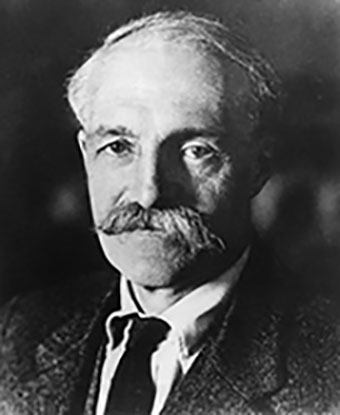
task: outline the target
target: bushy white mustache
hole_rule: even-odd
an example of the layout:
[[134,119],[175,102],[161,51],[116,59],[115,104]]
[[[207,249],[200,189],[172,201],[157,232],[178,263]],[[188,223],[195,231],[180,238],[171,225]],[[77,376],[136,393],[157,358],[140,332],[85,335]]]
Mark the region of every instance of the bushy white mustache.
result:
[[176,239],[180,243],[185,243],[190,251],[195,251],[204,249],[222,251],[226,249],[224,242],[212,232],[208,228],[204,223],[203,215],[190,208],[181,206],[173,208],[163,209],[152,208],[148,209],[143,208],[139,203],[135,202],[118,207],[114,207],[96,227],[98,231],[102,232],[107,235],[116,235],[128,232],[133,232],[137,230],[154,231],[160,231],[170,235]]

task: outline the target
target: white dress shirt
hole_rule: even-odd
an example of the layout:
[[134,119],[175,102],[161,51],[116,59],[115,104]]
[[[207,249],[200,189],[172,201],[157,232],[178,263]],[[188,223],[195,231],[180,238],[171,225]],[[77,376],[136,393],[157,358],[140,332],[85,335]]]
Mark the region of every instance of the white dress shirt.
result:
[[155,316],[167,322],[171,328],[166,338],[158,347],[151,357],[151,374],[156,387],[156,392],[151,415],[158,415],[163,407],[175,380],[187,373],[200,352],[205,335],[212,324],[218,308],[228,299],[231,289],[237,280],[243,268],[248,257],[249,249],[247,249],[233,267],[229,269],[219,277],[200,286],[192,291],[160,314],[143,314],[136,304],[131,293],[129,283],[125,277],[121,278],[120,292],[121,298],[121,309],[110,314],[106,322],[106,330],[108,341],[106,348],[106,354],[101,374],[99,396],[95,415],[104,415],[106,405],[111,383],[120,360],[124,353],[131,326],[131,322],[126,326],[122,340],[116,345],[114,323],[116,318],[127,316],[131,314],[138,314],[140,318]]

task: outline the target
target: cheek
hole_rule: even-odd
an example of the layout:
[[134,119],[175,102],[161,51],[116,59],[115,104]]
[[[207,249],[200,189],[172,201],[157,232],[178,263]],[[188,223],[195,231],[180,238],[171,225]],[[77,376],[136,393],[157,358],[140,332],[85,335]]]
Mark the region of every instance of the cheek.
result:
[[198,210],[207,214],[211,214],[217,209],[219,205],[225,201],[231,190],[231,163],[225,163],[221,168],[216,171],[203,171],[198,175],[197,175],[193,181],[194,184]]
[[124,190],[125,185],[123,177],[118,171],[114,171],[106,166],[104,166],[99,163],[93,163],[87,166],[87,176],[90,200],[95,221],[104,217],[110,208],[118,202]]

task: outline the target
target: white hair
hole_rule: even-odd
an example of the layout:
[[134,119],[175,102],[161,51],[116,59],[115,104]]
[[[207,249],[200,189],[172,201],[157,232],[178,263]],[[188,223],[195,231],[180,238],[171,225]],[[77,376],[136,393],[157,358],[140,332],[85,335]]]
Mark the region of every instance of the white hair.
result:
[[177,12],[161,12],[136,19],[120,27],[107,36],[101,47],[92,53],[85,63],[78,68],[71,77],[68,84],[68,99],[73,110],[82,125],[87,118],[91,100],[97,88],[98,72],[107,58],[113,54],[115,46],[123,44],[124,40],[133,38],[137,41],[156,37],[163,40],[177,43],[194,45],[198,51],[206,51],[223,64],[227,60],[239,66],[246,74],[250,82],[251,88],[248,99],[251,101],[253,110],[249,118],[257,121],[263,103],[276,97],[277,78],[269,65],[237,35],[223,24],[214,18],[182,11]]

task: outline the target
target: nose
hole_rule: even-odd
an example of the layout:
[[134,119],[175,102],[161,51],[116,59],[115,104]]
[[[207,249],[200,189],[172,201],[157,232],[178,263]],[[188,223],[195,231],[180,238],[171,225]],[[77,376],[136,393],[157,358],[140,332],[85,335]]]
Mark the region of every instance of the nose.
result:
[[134,170],[134,177],[132,189],[133,195],[132,193],[133,200],[138,202],[142,206],[147,209],[153,206],[158,202],[160,195],[160,185],[159,164],[158,157],[156,152],[153,153],[141,155],[138,161],[138,166]]
[[196,202],[196,198],[195,189],[189,174],[182,164],[175,149],[171,146],[169,142],[165,142],[158,146],[146,148],[144,148],[144,153],[142,153],[135,162],[129,176],[129,197],[130,201],[137,202],[146,209],[153,207],[162,208],[168,208],[180,205],[194,206]]

